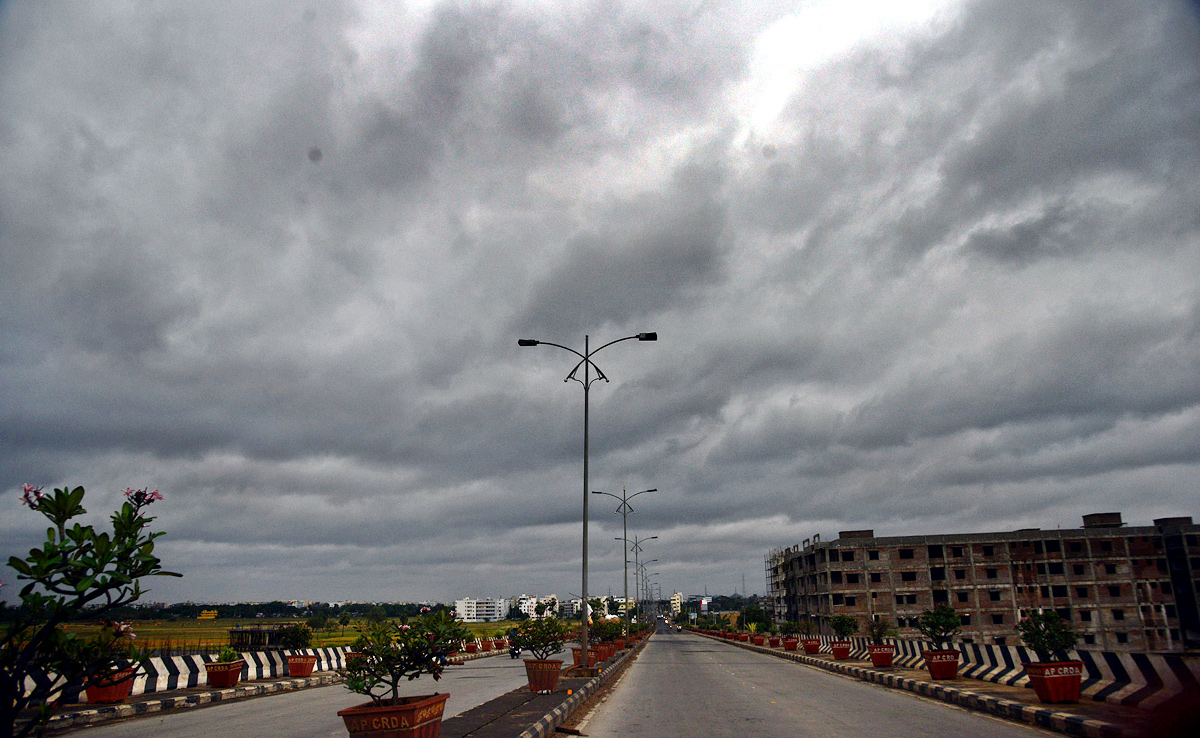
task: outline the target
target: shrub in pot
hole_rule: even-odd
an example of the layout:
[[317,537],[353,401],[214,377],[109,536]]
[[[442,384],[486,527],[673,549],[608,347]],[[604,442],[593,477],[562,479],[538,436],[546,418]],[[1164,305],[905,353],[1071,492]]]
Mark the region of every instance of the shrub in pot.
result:
[[1038,661],[1023,664],[1030,683],[1041,702],[1046,703],[1078,702],[1084,665],[1082,661],[1069,660],[1065,652],[1076,644],[1078,637],[1070,625],[1051,609],[1028,614],[1016,626],[1024,643],[1037,654]]
[[245,666],[245,662],[237,651],[228,645],[217,655],[213,661],[205,663],[206,679],[209,686],[216,688],[230,688],[236,686],[241,676],[242,671]]
[[[313,637],[313,633],[310,627],[303,623],[292,623],[279,628],[279,644],[284,650],[301,651],[311,648]],[[307,677],[311,675],[314,669],[318,658],[315,654],[295,653],[289,654],[285,653],[284,657],[287,664],[288,675],[294,677]]]
[[895,636],[896,630],[889,619],[875,617],[867,622],[867,632],[870,642],[867,648],[873,667],[891,667],[896,649],[895,644],[886,644],[885,639]]
[[917,627],[924,637],[933,643],[935,648],[921,652],[932,679],[954,679],[957,675],[960,653],[950,647],[953,638],[957,636],[961,627],[961,618],[951,606],[939,605],[932,610],[926,610],[921,614]]
[[513,638],[513,645],[522,651],[529,651],[534,658],[524,660],[530,690],[539,694],[550,694],[556,688],[561,672],[563,660],[549,658],[561,650],[571,633],[571,625],[552,617],[523,621],[518,627],[517,632]]
[[816,636],[817,629],[815,623],[809,618],[806,617],[798,622],[798,629],[802,637],[800,641],[803,645],[806,654],[815,654],[819,652],[820,648],[820,641]]
[[426,614],[401,623],[379,622],[372,625],[355,642],[345,668],[337,670],[345,686],[353,692],[369,697],[372,701],[339,711],[351,737],[392,738],[437,738],[448,693],[403,697],[399,695],[400,683],[428,674],[436,681],[440,679],[449,655],[468,634],[465,628],[444,610]]
[[793,621],[786,621],[780,627],[780,631],[783,637],[783,646],[785,650],[792,651],[796,650],[799,641],[796,637],[798,630],[798,624]]
[[139,666],[138,662],[150,656],[149,652],[133,648],[132,641],[136,638],[130,623],[102,620],[98,634],[86,648],[93,651],[98,655],[104,653],[110,654],[109,658],[97,663],[95,671],[85,679],[85,692],[89,704],[106,704],[120,702],[130,696]]
[[830,618],[830,626],[836,634],[836,639],[831,644],[831,648],[834,658],[840,660],[849,658],[853,643],[848,639],[850,635],[858,631],[859,625],[857,619],[846,615],[836,615]]

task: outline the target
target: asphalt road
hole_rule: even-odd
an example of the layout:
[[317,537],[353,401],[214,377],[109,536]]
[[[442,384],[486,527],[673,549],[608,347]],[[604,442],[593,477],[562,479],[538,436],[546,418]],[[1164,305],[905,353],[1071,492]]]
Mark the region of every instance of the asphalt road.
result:
[[[336,711],[369,701],[339,685],[335,685],[267,696],[203,708],[173,710],[151,717],[141,717],[86,729],[72,734],[92,738],[228,738],[286,736],[290,738],[345,738],[347,734],[342,718],[337,716]],[[402,695],[450,693],[444,717],[451,717],[527,684],[523,661],[502,655],[468,662],[464,665],[449,667],[440,681],[435,682],[427,676],[402,685]]]
[[929,738],[933,736],[964,736],[988,738],[1043,738],[1051,734],[1031,727],[1006,722],[920,697],[847,678],[689,634],[658,633],[618,683],[609,698],[577,727],[590,738],[626,738],[630,736],[732,738],[806,738],[859,738],[863,736],[886,736],[890,738]]

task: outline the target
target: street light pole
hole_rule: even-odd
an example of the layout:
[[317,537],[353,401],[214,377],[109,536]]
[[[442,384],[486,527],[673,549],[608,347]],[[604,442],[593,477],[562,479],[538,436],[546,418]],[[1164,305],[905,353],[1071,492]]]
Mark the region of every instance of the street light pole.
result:
[[[633,512],[633,508],[628,504],[628,500],[641,494],[657,491],[657,488],[648,489],[626,496],[626,490],[623,486],[621,497],[617,497],[615,494],[593,490],[591,494],[603,494],[618,499],[621,503],[617,510],[623,517],[623,537],[619,539],[628,543],[627,534],[627,517],[629,513]],[[628,640],[630,622],[628,589],[627,552],[623,546],[624,594],[624,622],[625,626],[624,633]]]
[[[584,666],[588,663],[589,632],[588,621],[588,511],[589,489],[589,395],[592,382],[602,379],[606,382],[610,381],[601,369],[591,359],[594,354],[607,347],[623,341],[635,339],[639,341],[657,341],[657,332],[644,332],[611,341],[592,351],[589,347],[589,336],[585,335],[585,347],[582,353],[569,347],[550,342],[531,339],[518,339],[518,346],[525,347],[544,345],[553,346],[567,351],[578,356],[580,360],[567,375],[563,382],[574,380],[580,383],[584,390],[584,439],[583,480],[582,546],[582,583],[583,615],[581,621],[581,649]],[[582,365],[584,370],[582,380],[576,374]],[[591,369],[595,369],[595,377],[591,373]]]

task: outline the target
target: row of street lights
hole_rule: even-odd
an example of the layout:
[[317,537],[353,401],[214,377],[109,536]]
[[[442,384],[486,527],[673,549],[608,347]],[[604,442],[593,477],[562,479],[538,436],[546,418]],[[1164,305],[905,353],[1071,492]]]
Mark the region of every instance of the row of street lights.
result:
[[[589,347],[589,336],[585,335],[584,349],[582,353],[575,349],[555,343],[530,339],[518,339],[518,345],[522,347],[531,347],[541,345],[553,346],[567,351],[579,357],[579,360],[565,378],[563,382],[576,381],[582,385],[584,392],[583,492],[582,537],[582,599],[584,611],[581,624],[581,652],[587,655],[589,644],[589,632],[587,612],[588,604],[588,513],[589,487],[589,396],[591,384],[601,379],[606,382],[610,381],[598,365],[593,362],[591,357],[608,346],[628,340],[649,341],[657,341],[657,332],[643,332],[611,341],[592,351]],[[577,374],[582,366],[583,372],[582,379]]]

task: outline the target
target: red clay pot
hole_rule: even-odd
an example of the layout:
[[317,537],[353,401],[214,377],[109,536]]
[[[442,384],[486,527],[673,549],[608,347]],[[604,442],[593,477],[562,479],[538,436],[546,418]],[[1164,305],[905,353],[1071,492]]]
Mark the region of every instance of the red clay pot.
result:
[[764,645],[765,641],[765,637],[760,635],[753,635],[751,638],[753,644],[759,646]]
[[772,636],[768,638],[768,645],[771,647],[779,647],[781,642],[781,638],[776,636]]
[[287,665],[288,675],[294,677],[307,677],[311,675],[319,658],[315,655],[295,654],[285,655]]
[[342,717],[351,738],[438,738],[447,694],[435,694],[401,698],[395,701],[385,700],[383,705],[378,706],[371,702],[338,711],[337,715]]
[[931,677],[936,680],[941,679],[945,680],[956,678],[957,674],[960,655],[957,650],[935,650],[921,652]]
[[563,661],[555,659],[544,660],[530,659],[524,659],[528,682],[530,690],[538,694],[551,694],[555,689],[560,677]]
[[820,647],[820,640],[815,638],[808,638],[801,640],[806,654],[815,654],[819,653]]
[[464,651],[468,654],[476,654],[479,650],[479,646],[477,642],[472,641],[468,642],[464,645]]
[[867,647],[873,667],[888,667],[892,666],[896,648],[894,644],[876,645],[867,645]]
[[[578,667],[582,665],[582,647],[572,647],[573,665]],[[588,668],[594,667],[597,661],[597,653],[594,649],[589,648]]]
[[785,651],[795,651],[799,643],[799,640],[795,638],[785,638],[783,641],[783,646]]
[[232,662],[209,662],[205,664],[207,684],[211,687],[218,688],[228,688],[236,686],[240,679],[242,670],[245,664],[244,660],[239,660]]
[[135,668],[127,668],[88,678],[85,689],[87,702],[91,704],[108,704],[120,702],[130,696],[134,682],[133,676]]
[[1079,701],[1084,664],[1080,661],[1060,661],[1056,662],[1033,662],[1023,664],[1031,685],[1041,702],[1046,703],[1073,703]]

